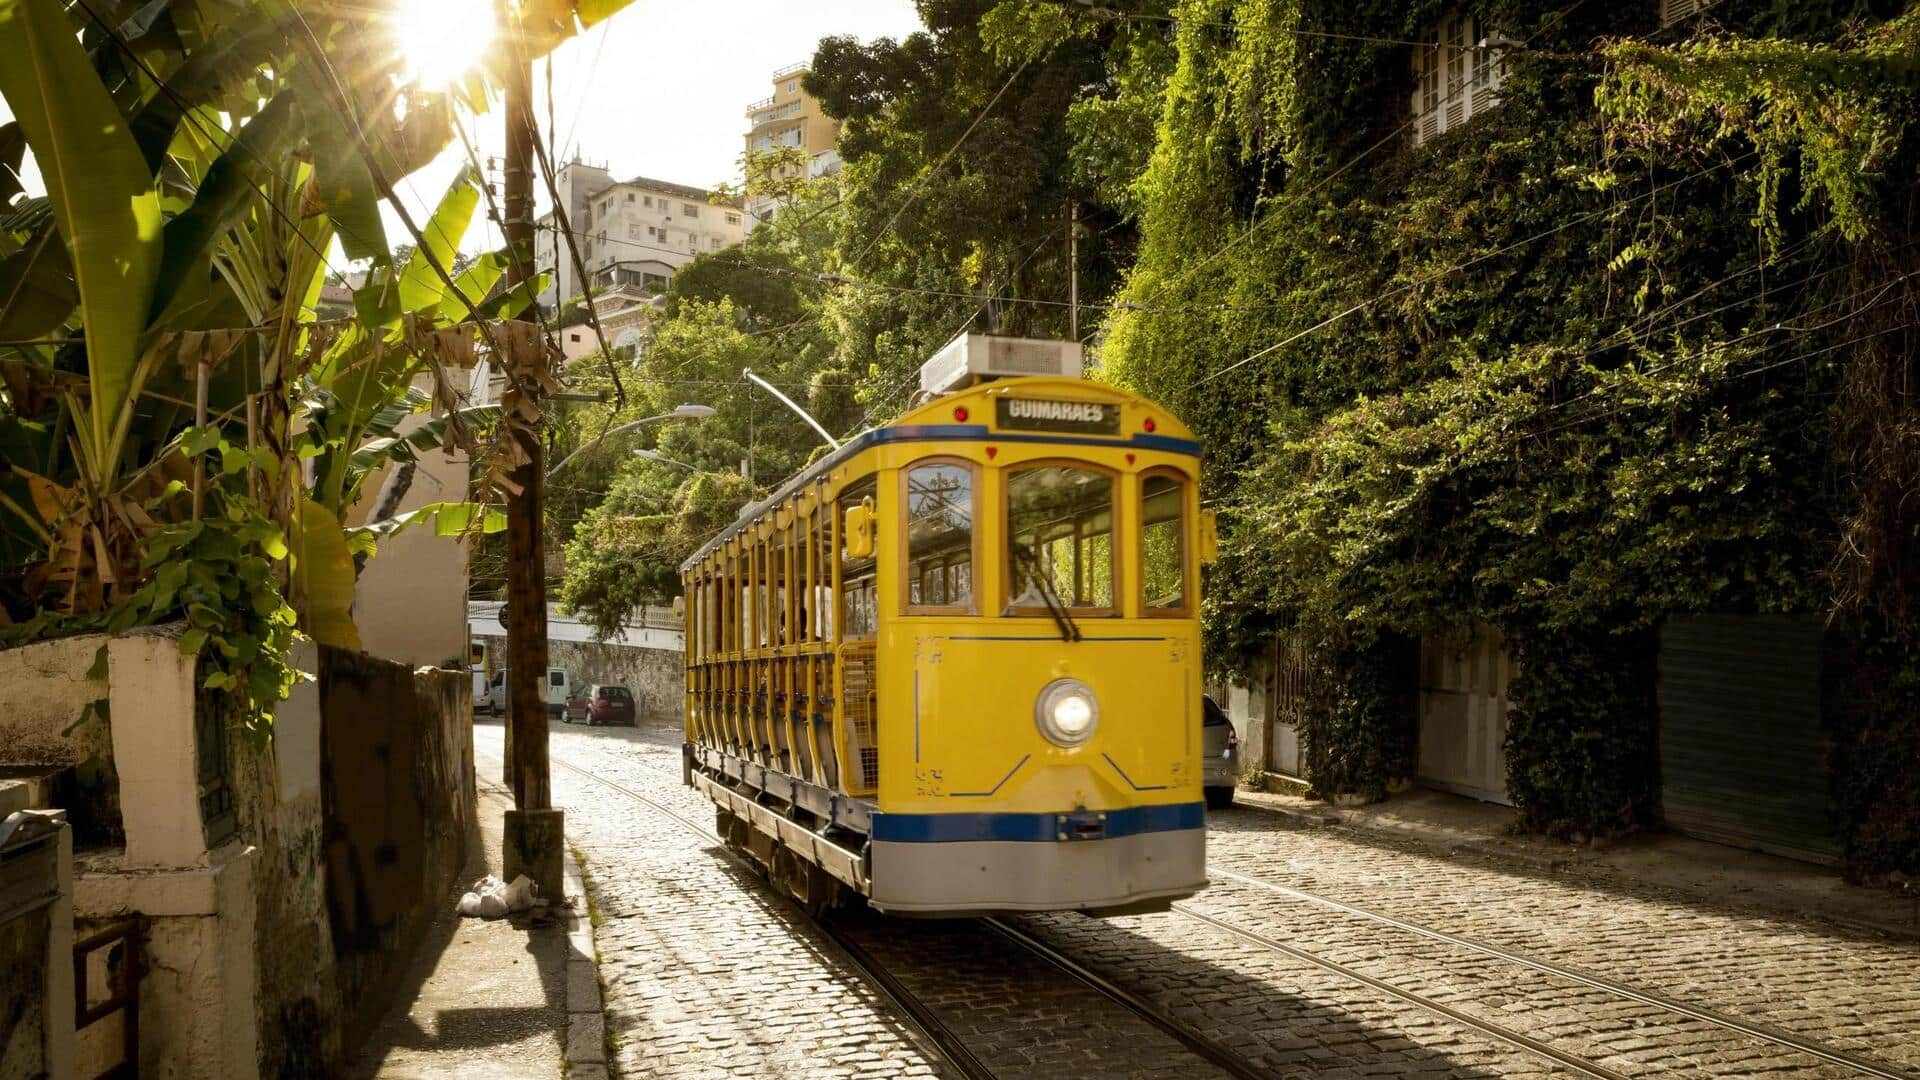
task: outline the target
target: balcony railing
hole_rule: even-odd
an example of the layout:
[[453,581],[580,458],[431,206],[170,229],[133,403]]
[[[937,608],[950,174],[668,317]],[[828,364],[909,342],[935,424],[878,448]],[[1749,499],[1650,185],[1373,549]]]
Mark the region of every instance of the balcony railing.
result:
[[751,127],[755,129],[799,116],[803,111],[802,102],[795,101],[751,115]]
[[745,114],[750,116],[755,112],[773,105],[774,98],[769,97],[752,103],[747,106],[745,110]]
[[772,77],[776,79],[795,73],[808,71],[810,67],[810,61],[804,61],[791,64],[774,71]]

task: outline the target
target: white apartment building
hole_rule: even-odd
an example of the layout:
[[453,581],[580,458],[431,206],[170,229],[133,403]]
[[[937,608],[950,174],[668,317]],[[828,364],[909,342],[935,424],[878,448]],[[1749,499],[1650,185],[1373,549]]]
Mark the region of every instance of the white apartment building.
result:
[[[678,269],[698,255],[718,251],[741,242],[748,231],[741,206],[710,202],[710,191],[643,177],[616,182],[605,168],[576,161],[562,165],[555,179],[589,281],[596,289],[627,285],[644,293],[658,293]],[[553,283],[541,300],[550,307],[586,291],[560,231],[558,216],[549,212],[536,226],[536,265],[553,273]]]

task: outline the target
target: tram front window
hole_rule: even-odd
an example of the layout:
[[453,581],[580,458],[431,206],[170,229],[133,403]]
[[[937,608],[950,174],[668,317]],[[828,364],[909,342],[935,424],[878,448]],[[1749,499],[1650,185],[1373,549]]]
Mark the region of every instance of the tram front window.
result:
[[965,610],[971,607],[973,532],[973,474],[970,466],[958,463],[931,463],[912,466],[906,473],[907,547],[907,603],[910,610],[944,609]]
[[1151,613],[1182,612],[1187,608],[1183,518],[1185,495],[1183,481],[1169,475],[1152,473],[1143,479],[1141,489],[1141,574],[1143,590],[1143,606]]
[[1008,572],[1011,584],[1006,614],[1048,617],[1056,603],[1077,614],[1106,614],[1114,608],[1113,476],[1095,469],[1060,465],[1047,465],[1012,470],[1007,477]]

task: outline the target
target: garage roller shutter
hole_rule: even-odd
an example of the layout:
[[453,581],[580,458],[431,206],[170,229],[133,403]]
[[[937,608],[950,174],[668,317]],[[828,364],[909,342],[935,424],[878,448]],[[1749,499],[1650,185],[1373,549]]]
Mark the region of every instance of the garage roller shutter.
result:
[[1822,723],[1821,673],[1825,633],[1818,619],[1780,616],[1695,616],[1671,620],[1662,628],[1658,692],[1660,750],[1665,818],[1673,830],[1700,838],[1810,861],[1835,862],[1840,854],[1828,798],[1828,746]]

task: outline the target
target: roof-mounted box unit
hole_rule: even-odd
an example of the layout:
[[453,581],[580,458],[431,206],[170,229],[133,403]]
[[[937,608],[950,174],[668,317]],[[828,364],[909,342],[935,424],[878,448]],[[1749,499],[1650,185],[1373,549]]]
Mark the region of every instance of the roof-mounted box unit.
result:
[[963,334],[949,343],[921,366],[919,374],[920,389],[927,394],[941,394],[968,384],[977,378],[993,378],[1017,376],[1050,376],[1076,378],[1082,375],[1082,349],[1078,343],[1066,341],[1001,337],[978,334]]

